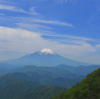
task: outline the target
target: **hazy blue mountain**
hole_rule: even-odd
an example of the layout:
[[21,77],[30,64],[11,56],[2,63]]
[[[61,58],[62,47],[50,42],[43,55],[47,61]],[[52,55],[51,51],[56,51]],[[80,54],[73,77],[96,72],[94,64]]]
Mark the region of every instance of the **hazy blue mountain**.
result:
[[0,68],[11,69],[18,67],[18,66],[12,64],[1,62],[0,63]]
[[32,80],[37,83],[44,85],[51,86],[56,85],[65,87],[69,88],[70,87],[78,82],[79,82],[86,77],[86,75],[90,73],[96,69],[100,67],[100,65],[84,66],[79,66],[77,67],[65,65],[60,65],[52,67],[37,66],[33,66],[27,65],[29,66],[25,66],[17,68],[10,70],[4,69],[0,69],[1,72],[0,73],[1,76],[8,73],[14,73],[18,72],[20,73],[24,73],[30,77],[31,79]]
[[26,73],[30,75],[33,74],[34,75],[38,75],[38,74],[42,76],[40,77],[44,76],[42,77],[51,77],[56,78],[61,77],[75,79],[84,77],[85,76],[81,76],[81,75],[70,72],[69,71],[65,69],[66,70],[62,69],[64,70],[58,68],[52,67],[45,67],[39,66],[41,67],[37,66],[25,66],[23,67],[17,68],[12,70],[11,72],[14,73],[12,72],[17,72]]
[[0,68],[0,76],[4,75],[10,72],[8,69],[4,68]]
[[[14,69],[8,71],[7,73],[11,73],[6,75],[8,76],[5,77],[9,76],[11,79],[12,77],[17,79],[18,78],[19,78],[18,80],[22,79],[22,78],[25,79],[29,80],[31,77],[31,80],[39,84],[44,85],[51,86],[56,85],[60,86],[61,84],[61,86],[69,88],[70,87],[78,82],[80,82],[84,77],[85,76],[81,76],[78,74],[72,73],[66,70],[62,70],[58,68],[52,67],[45,67],[39,66],[41,67],[37,66],[26,66],[22,67]],[[17,76],[19,75],[20,72],[21,74],[20,73],[21,76],[21,79],[20,76]],[[11,72],[12,73],[14,74],[12,76]],[[4,73],[5,75],[5,70]]]
[[33,78],[34,78],[34,81],[41,84],[50,86],[53,85],[57,85],[62,86],[63,84],[63,87],[68,87],[68,88],[85,78],[87,74],[88,74],[100,67],[100,65],[84,66],[80,66],[76,67],[64,65],[58,65],[60,66],[50,67],[34,66],[26,66],[19,68],[13,69],[12,72],[20,72],[24,73]]
[[17,66],[10,64],[6,63],[2,63],[1,61],[0,66],[0,76],[4,75],[10,72],[10,70],[17,67]]
[[60,69],[69,71],[69,72],[81,75],[85,76],[97,69],[100,68],[100,65],[96,65],[84,66],[77,66],[77,67],[65,65],[63,64],[59,64],[61,65],[55,66],[55,68],[59,68]]
[[85,65],[86,66],[90,64],[76,61],[66,58],[63,57],[55,53],[49,49],[42,49],[42,50],[29,55],[24,56],[17,59],[9,60],[10,61],[5,61],[5,63],[13,64],[14,65],[29,65],[44,66],[55,66],[60,64],[64,64],[74,66]]
[[10,72],[14,73],[12,72],[17,72],[24,73],[32,78],[34,82],[44,85],[51,86],[56,85],[60,86],[61,84],[61,86],[69,88],[70,87],[78,82],[79,82],[85,77],[78,74],[72,73],[66,70],[58,69],[60,68],[50,67],[45,67],[39,66],[41,67],[35,66],[25,66],[23,67],[14,69]]

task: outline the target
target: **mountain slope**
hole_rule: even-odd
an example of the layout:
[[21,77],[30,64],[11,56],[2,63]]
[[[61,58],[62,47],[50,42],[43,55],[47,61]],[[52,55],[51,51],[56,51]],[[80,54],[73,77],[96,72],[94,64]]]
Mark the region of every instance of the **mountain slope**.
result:
[[77,66],[77,67],[65,65],[63,64],[59,65],[54,67],[57,68],[58,68],[62,70],[66,70],[72,73],[75,73],[76,74],[85,76],[97,69],[100,68],[100,65],[96,65],[82,66]]
[[7,63],[0,62],[0,68],[5,69],[12,69],[18,67],[17,65],[14,65]]
[[70,78],[75,79],[80,78],[85,76],[81,76],[77,74],[69,72],[69,71],[62,69],[64,70],[58,69],[60,68],[49,67],[45,67],[39,66],[39,67],[32,65],[27,65],[29,66],[24,66],[20,68],[13,69],[11,72],[13,73],[14,72],[19,72],[32,74],[30,73],[36,73],[42,76],[47,77],[56,77],[54,78],[59,77]]
[[60,93],[60,92],[67,91],[67,88],[62,87],[58,86],[48,86],[50,87],[46,86],[42,86],[37,88],[36,88],[32,90],[26,94],[24,95],[20,98],[18,99],[49,99],[51,97],[56,95]]
[[[27,76],[29,77],[25,77],[28,81],[30,79],[35,82],[42,85],[51,86],[56,85],[69,88],[73,85],[74,85],[78,82],[79,82],[86,77],[86,75],[90,73],[96,69],[100,67],[99,65],[87,66],[80,66],[76,67],[64,65],[58,65],[60,66],[50,67],[34,66],[26,66],[18,68],[8,71],[4,69],[1,69],[1,73],[2,75],[4,71],[4,75],[6,73],[14,73],[19,72],[17,73],[22,73],[21,76],[23,73]],[[23,79],[19,77],[18,77],[18,78]],[[14,77],[16,77],[15,75]],[[24,75],[23,78],[24,79]]]
[[4,63],[8,63],[14,65],[29,65],[44,66],[55,66],[61,64],[65,64],[75,66],[84,65],[88,65],[90,64],[76,61],[66,58],[63,57],[53,52],[52,50],[48,49],[42,49],[42,50],[29,55],[24,56],[17,59],[10,60],[8,61],[4,61]]
[[86,77],[86,79],[82,80],[80,83],[75,86],[74,85],[71,89],[70,88],[68,92],[64,93],[62,93],[58,95],[53,98],[50,99],[100,99],[100,67],[99,69],[93,72]]
[[15,72],[19,72],[24,73],[34,79],[32,80],[37,83],[39,83],[43,85],[51,86],[56,85],[69,88],[70,87],[78,82],[80,82],[84,77],[85,76],[81,76],[79,75],[74,73],[70,73],[70,72],[66,70],[62,70],[58,68],[50,67],[43,67],[39,66],[41,67],[33,66],[25,66],[20,68],[14,69],[13,68],[12,73]]
[[41,97],[45,97],[47,98],[43,98],[43,99],[48,99],[52,96],[56,95],[63,91],[65,91],[68,89],[61,87],[57,86],[53,86],[47,87],[49,86],[43,86],[36,83],[32,81],[32,78],[31,78],[25,74],[23,73],[14,73],[12,74],[8,74],[4,76],[0,77],[0,99],[33,99],[35,96],[35,99],[42,99],[42,98]]
[[40,86],[41,85],[34,83],[32,80],[28,79],[27,81],[28,76],[25,75],[21,73],[15,73],[13,74],[8,74],[4,76],[0,77],[0,99],[17,99],[14,97],[18,97],[27,93],[27,91],[28,93],[30,89],[31,90],[35,88]]

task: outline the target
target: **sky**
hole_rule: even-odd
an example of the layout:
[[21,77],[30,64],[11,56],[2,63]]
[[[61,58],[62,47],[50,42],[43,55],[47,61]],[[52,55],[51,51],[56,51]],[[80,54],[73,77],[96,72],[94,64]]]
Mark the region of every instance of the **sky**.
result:
[[0,0],[0,61],[8,60],[20,57],[26,55],[26,54],[30,54],[40,50],[44,48],[48,48],[54,51],[54,52],[67,58],[79,61],[84,62],[95,64],[100,64],[100,12],[100,0]]

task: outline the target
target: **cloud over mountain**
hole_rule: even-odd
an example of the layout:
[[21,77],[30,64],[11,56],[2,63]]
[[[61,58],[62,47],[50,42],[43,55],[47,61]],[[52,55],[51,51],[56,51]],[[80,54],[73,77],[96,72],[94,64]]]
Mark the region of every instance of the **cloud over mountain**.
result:
[[[57,42],[44,39],[40,36],[43,36],[37,33],[33,32],[31,32],[26,30],[20,29],[16,29],[4,27],[0,27],[0,42],[1,40],[0,45],[1,46],[0,50],[5,50],[20,51],[24,52],[31,53],[42,48],[51,48],[55,50],[55,51],[59,51],[60,50],[61,51],[67,54],[80,54],[87,51],[92,51],[92,52],[96,50],[89,44],[88,43],[84,43],[80,45],[74,44],[75,45],[69,44],[62,44]],[[60,49],[58,50],[56,49]]]
[[18,53],[24,53],[22,52],[29,53],[34,53],[34,52],[43,48],[48,48],[52,49],[56,52],[68,58],[73,59],[80,61],[96,63],[100,63],[99,58],[100,60],[100,54],[99,45],[100,33],[99,35],[100,30],[99,28],[100,20],[99,15],[100,17],[99,4],[100,6],[100,1],[96,0],[83,0],[85,1],[79,0],[19,0],[0,0],[0,53],[2,53],[0,60],[2,59],[2,55],[6,58],[7,56],[10,57],[12,56],[7,52]]

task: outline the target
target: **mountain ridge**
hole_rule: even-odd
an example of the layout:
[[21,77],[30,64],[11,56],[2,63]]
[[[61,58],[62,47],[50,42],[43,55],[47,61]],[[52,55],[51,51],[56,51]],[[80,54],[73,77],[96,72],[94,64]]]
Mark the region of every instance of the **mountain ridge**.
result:
[[22,57],[16,59],[5,61],[4,62],[4,63],[8,63],[14,65],[24,65],[22,66],[26,65],[30,65],[43,66],[49,66],[47,67],[51,66],[55,66],[60,64],[64,64],[74,66],[78,66],[83,65],[87,66],[90,65],[90,64],[82,62],[80,62],[66,58],[55,53],[51,50],[49,49],[43,49],[43,50],[35,52],[35,53],[28,55],[26,55]]
[[[27,75],[23,73],[14,73],[12,74],[8,74],[1,77],[0,78],[0,99],[33,99],[35,96],[35,99],[48,99],[52,96],[56,95],[63,91],[65,91],[68,89],[63,87],[57,86],[46,86],[36,83]],[[28,98],[25,97],[27,96]],[[59,89],[59,93],[58,91]],[[56,90],[56,94],[55,92]],[[37,93],[38,91],[38,95]]]
[[81,81],[81,82],[76,84],[76,85],[71,87],[67,92],[64,92],[52,98],[49,99],[100,99],[100,68],[87,75],[87,77]]

